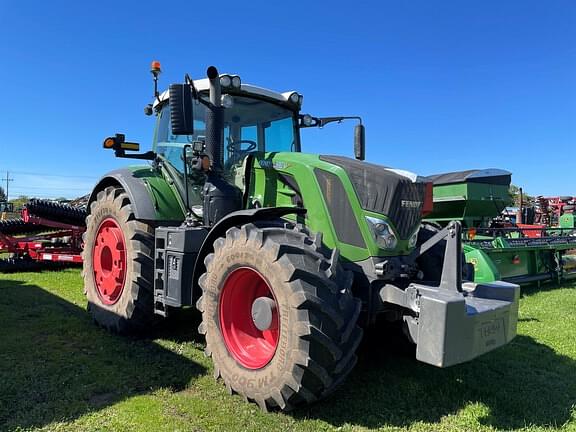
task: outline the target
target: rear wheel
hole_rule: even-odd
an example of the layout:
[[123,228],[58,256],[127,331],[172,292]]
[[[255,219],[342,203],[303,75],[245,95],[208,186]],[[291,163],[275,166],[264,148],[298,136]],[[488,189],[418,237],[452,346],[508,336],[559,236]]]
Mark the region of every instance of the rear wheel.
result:
[[148,224],[135,220],[129,197],[122,188],[110,186],[98,193],[96,200],[90,205],[90,213],[86,219],[87,229],[84,238],[84,248],[83,253],[84,269],[83,274],[85,291],[88,301],[88,308],[94,319],[98,324],[112,331],[126,333],[142,330],[151,325],[154,319],[153,310],[153,228]]
[[216,377],[222,377],[229,391],[239,393],[249,400],[254,401],[263,409],[277,408],[287,410],[299,405],[313,402],[328,395],[343,381],[356,363],[356,349],[361,339],[362,331],[356,324],[360,309],[360,302],[351,295],[351,275],[339,266],[337,252],[329,255],[320,246],[320,238],[313,239],[303,228],[289,226],[259,227],[252,223],[238,228],[230,228],[225,237],[214,241],[214,252],[205,259],[207,271],[199,280],[203,293],[197,304],[203,319],[200,330],[206,337],[206,352],[213,360]]

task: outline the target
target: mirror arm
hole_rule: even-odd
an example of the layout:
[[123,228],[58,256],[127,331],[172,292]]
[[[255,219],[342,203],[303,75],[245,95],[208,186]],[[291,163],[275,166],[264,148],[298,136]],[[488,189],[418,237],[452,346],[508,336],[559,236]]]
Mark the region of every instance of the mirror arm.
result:
[[186,73],[185,76],[185,83],[189,85],[192,91],[193,97],[198,100],[199,99],[198,92],[195,86],[193,81],[189,75],[189,74]]
[[187,74],[185,74],[185,83],[190,86],[192,92],[193,98],[194,99],[200,103],[208,107],[210,107],[213,105],[208,101],[206,101],[200,97],[198,92],[191,77]]
[[336,122],[340,123],[344,120],[350,119],[354,119],[359,121],[359,124],[362,124],[362,120],[361,117],[357,116],[340,116],[336,117],[326,117],[317,119],[319,120],[318,127],[323,127],[327,124],[329,123]]
[[115,157],[122,158],[134,159],[147,160],[154,160],[157,158],[157,154],[153,151],[149,151],[145,153],[135,154],[126,154],[124,150],[122,149],[119,149],[115,150]]

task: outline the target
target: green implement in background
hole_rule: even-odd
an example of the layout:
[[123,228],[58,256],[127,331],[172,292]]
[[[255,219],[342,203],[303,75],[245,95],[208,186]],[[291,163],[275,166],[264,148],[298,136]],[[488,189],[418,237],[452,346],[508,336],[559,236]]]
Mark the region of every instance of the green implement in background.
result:
[[546,281],[560,281],[576,277],[576,256],[572,254],[576,246],[576,236],[574,236],[574,213],[567,213],[560,216],[560,227],[551,227],[521,228],[506,222],[494,225],[493,219],[500,215],[510,201],[509,189],[511,178],[511,172],[498,169],[484,169],[441,174],[428,177],[433,183],[434,206],[433,212],[426,216],[426,221],[436,223],[443,226],[452,220],[458,220],[462,222],[464,229],[463,249],[467,262],[474,266],[474,281],[483,283],[499,280],[520,284],[538,283]]

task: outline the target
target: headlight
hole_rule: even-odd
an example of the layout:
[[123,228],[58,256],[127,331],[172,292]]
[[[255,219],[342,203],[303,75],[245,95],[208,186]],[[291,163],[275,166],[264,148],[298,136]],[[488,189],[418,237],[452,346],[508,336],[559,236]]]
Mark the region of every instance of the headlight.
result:
[[227,94],[221,96],[221,103],[224,108],[229,108],[233,107],[234,103],[233,97],[231,95]]
[[385,221],[377,218],[366,216],[366,219],[371,230],[375,240],[379,247],[385,249],[394,249],[397,245],[397,239],[389,224]]
[[229,87],[232,83],[231,77],[227,75],[224,75],[220,77],[220,85],[223,87]]
[[306,114],[302,116],[302,121],[303,125],[309,127],[313,125],[314,124],[314,120],[312,116],[308,114]]
[[237,89],[240,89],[241,85],[241,80],[239,76],[233,76],[232,79],[232,86]]
[[295,92],[290,95],[289,99],[292,103],[297,104],[299,101],[299,97],[298,93]]
[[419,230],[416,230],[412,236],[410,237],[408,245],[409,245],[409,248],[413,248],[415,247],[417,243]]

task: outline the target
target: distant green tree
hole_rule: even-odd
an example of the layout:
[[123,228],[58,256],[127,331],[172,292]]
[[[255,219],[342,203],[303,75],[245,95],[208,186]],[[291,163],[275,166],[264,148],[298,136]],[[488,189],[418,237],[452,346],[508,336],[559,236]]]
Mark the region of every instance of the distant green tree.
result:
[[9,202],[13,203],[15,212],[16,211],[18,211],[29,201],[29,197],[27,196],[22,196],[22,195],[17,198],[13,199],[12,198]]
[[[509,195],[512,205],[519,207],[520,205],[520,189],[518,186],[511,184],[509,188]],[[532,205],[536,201],[535,197],[528,194],[524,191],[522,191],[522,197],[523,205],[526,206]]]
[[0,201],[5,201],[6,199],[6,195],[4,190],[0,185]]
[[510,201],[512,205],[517,206],[519,203],[519,187],[513,184],[511,184],[509,188],[508,194],[509,194]]

